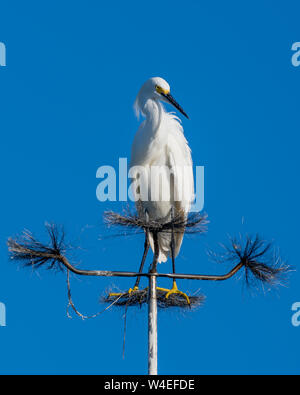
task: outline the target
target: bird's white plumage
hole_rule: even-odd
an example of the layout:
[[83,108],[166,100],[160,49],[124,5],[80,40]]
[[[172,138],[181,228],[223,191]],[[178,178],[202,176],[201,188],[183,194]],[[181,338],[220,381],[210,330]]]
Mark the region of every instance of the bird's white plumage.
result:
[[[139,171],[138,183],[140,187],[139,192],[146,189],[149,199],[140,199],[137,203],[138,214],[144,217],[147,210],[150,220],[164,219],[165,222],[170,221],[172,208],[175,216],[179,214],[187,217],[194,194],[194,184],[191,151],[185,138],[180,120],[172,113],[166,112],[161,102],[166,100],[157,92],[157,87],[165,92],[169,92],[170,88],[167,82],[157,76],[147,81],[140,90],[135,103],[135,108],[137,113],[141,112],[145,118],[135,136],[132,148],[131,162],[130,167],[140,166],[144,171]],[[170,254],[171,234],[159,234],[159,262],[165,262]],[[183,238],[183,234],[175,233],[175,257],[179,253]],[[161,182],[153,184],[153,178],[151,181],[151,173],[155,175],[159,174]],[[154,249],[152,237],[150,237],[151,248]],[[159,191],[154,191],[154,185],[159,186]],[[156,198],[152,198],[157,192]],[[133,193],[138,194],[134,189]]]

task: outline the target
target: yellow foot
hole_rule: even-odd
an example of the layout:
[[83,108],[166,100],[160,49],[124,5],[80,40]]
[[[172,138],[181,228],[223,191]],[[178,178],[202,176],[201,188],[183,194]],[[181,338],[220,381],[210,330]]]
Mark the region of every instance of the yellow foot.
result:
[[165,296],[167,300],[168,299],[170,295],[174,294],[178,294],[183,296],[183,299],[184,297],[189,305],[190,305],[190,300],[187,294],[184,293],[178,290],[176,282],[174,281],[172,289],[159,288],[159,287],[156,289],[167,293],[166,294]]
[[110,292],[109,297],[120,297],[124,296],[128,294],[130,295],[134,292],[138,291],[140,289],[136,286],[132,289],[131,287],[127,292],[121,293],[111,293]]

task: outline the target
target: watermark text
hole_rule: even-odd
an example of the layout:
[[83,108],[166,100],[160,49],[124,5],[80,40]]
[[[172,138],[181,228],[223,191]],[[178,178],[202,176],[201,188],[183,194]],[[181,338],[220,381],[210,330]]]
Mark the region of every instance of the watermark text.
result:
[[300,302],[297,302],[292,305],[292,311],[295,312],[292,317],[292,325],[295,327],[299,327],[300,325]]
[[135,202],[139,201],[146,202],[181,202],[185,207],[189,207],[189,212],[199,212],[203,210],[204,206],[204,166],[196,166],[195,177],[195,181],[192,166],[177,166],[169,167],[164,165],[160,166],[155,165],[151,166],[133,166],[128,169],[128,163],[127,158],[120,158],[118,172],[111,166],[103,166],[99,167],[96,174],[96,178],[101,180],[97,187],[96,193],[97,199],[101,202],[117,202],[115,201],[125,202],[130,201]]
[[4,43],[2,42],[0,42],[0,67],[5,67],[6,65],[6,47]]
[[6,308],[5,304],[0,302],[0,327],[5,327],[6,325]]
[[300,42],[295,42],[292,46],[291,50],[294,52],[294,53],[291,60],[293,66],[295,67],[299,67],[300,65]]

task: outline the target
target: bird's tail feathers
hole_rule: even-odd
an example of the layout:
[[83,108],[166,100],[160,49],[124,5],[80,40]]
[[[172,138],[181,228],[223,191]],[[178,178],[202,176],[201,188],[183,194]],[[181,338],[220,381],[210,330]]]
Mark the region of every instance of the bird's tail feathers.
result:
[[[158,236],[159,254],[158,259],[158,263],[163,263],[167,262],[169,256],[171,256],[171,237],[172,239],[171,233],[159,233]],[[176,258],[179,253],[181,246],[183,238],[183,233],[176,233],[175,236],[175,249],[174,253],[175,257]],[[149,237],[150,245],[153,252],[154,254],[154,242],[152,234],[150,234]]]

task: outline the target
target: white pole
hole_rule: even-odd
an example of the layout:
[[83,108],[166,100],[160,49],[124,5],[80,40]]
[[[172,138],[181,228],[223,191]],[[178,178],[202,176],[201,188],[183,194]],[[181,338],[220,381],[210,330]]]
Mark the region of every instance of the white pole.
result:
[[157,356],[158,352],[157,345],[157,296],[156,287],[157,281],[156,276],[150,276],[149,279],[148,314],[148,375],[157,375]]

